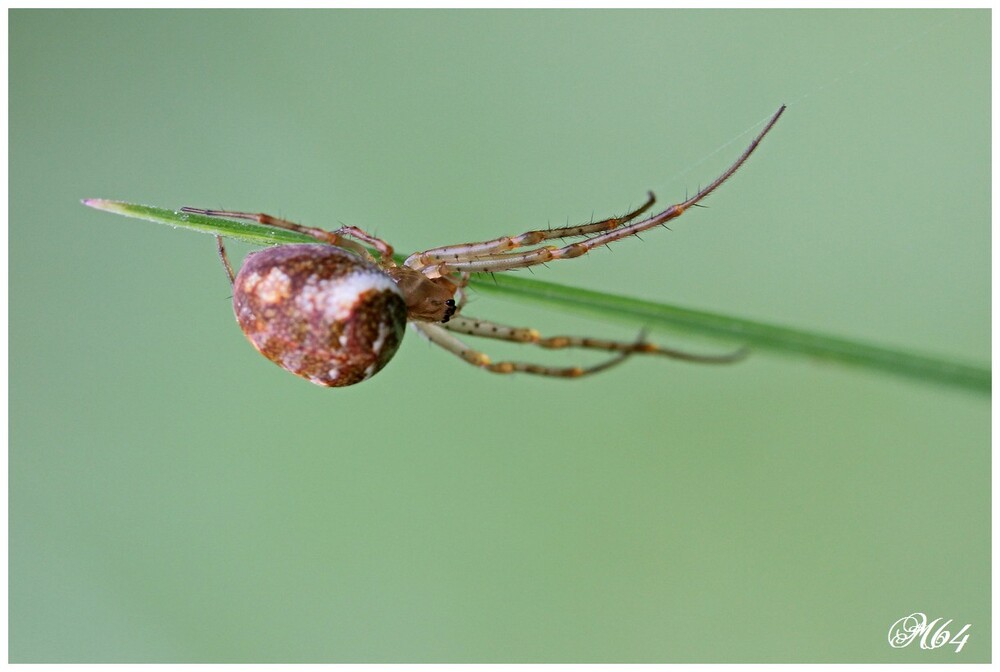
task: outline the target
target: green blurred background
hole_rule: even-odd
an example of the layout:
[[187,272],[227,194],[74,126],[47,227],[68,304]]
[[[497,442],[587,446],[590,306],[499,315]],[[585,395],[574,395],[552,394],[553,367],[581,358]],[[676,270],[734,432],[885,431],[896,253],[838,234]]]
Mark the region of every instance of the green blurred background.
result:
[[[713,178],[751,139],[745,132],[787,102],[789,111],[743,172],[675,226],[534,274],[541,279],[984,362],[990,358],[990,12],[982,11],[12,11],[10,25],[10,657],[12,661],[987,661],[990,656],[990,398],[835,365],[762,354],[731,368],[638,359],[602,376],[574,382],[482,373],[410,334],[392,364],[365,385],[328,391],[291,376],[255,354],[235,325],[212,238],[85,209],[83,197],[266,211],[317,226],[358,225],[382,235],[402,252],[620,213],[654,188],[663,202],[677,199]],[[468,312],[560,332],[632,338],[638,326],[606,324],[484,295]],[[889,624],[917,610],[972,626],[964,651],[889,648]],[[492,354],[551,362],[594,361],[591,357],[484,344]],[[733,347],[656,332],[660,341],[706,350]]]

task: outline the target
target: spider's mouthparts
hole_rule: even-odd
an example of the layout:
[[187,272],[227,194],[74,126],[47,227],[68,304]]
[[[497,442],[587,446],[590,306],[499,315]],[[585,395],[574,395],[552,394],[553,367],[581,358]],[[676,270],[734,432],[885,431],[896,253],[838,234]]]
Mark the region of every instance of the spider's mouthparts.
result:
[[443,318],[441,322],[446,324],[455,313],[457,309],[455,301],[452,299],[448,299],[445,303],[447,307]]

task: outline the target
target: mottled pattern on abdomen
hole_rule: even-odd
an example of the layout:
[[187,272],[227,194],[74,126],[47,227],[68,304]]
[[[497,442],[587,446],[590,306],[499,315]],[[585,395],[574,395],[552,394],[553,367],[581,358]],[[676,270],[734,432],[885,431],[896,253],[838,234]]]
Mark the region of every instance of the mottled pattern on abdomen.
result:
[[265,357],[291,372],[322,386],[346,386],[365,380],[379,371],[391,358],[401,343],[406,321],[406,305],[394,282],[377,267],[342,249],[321,244],[280,245],[253,253],[247,257],[235,280],[233,303],[237,320],[249,340]]

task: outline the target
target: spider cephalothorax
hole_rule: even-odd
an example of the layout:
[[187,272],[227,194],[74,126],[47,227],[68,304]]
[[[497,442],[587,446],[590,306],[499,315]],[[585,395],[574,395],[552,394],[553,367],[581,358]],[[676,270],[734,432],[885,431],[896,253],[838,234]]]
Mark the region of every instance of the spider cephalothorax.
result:
[[[741,358],[744,351],[720,356],[697,355],[655,345],[642,339],[630,342],[563,336],[543,337],[534,329],[508,326],[463,315],[465,292],[471,274],[503,272],[583,255],[591,250],[670,222],[704,199],[741,167],[785,110],[783,105],[738,159],[727,170],[697,194],[654,215],[638,219],[654,205],[653,195],[639,208],[623,216],[583,225],[533,231],[486,241],[434,248],[412,254],[400,266],[394,261],[392,246],[354,226],[330,231],[300,225],[264,214],[183,208],[183,212],[251,220],[312,236],[320,243],[280,245],[250,254],[237,275],[230,266],[221,238],[217,238],[220,255],[233,285],[234,312],[247,338],[267,358],[289,371],[322,386],[346,386],[365,380],[383,368],[399,347],[407,322],[431,341],[476,366],[498,373],[522,372],[561,377],[577,377],[605,370],[634,354],[657,354],[694,362],[727,363]],[[602,363],[588,367],[555,367],[511,361],[494,362],[486,355],[465,345],[454,333],[533,344],[546,348],[586,348],[616,353]],[[580,237],[578,241],[558,246],[541,243]],[[364,244],[374,247],[375,257]]]
[[447,323],[457,310],[454,298],[459,285],[445,278],[430,278],[418,271],[404,265],[386,268],[386,273],[393,279],[406,301],[407,315],[410,320]]

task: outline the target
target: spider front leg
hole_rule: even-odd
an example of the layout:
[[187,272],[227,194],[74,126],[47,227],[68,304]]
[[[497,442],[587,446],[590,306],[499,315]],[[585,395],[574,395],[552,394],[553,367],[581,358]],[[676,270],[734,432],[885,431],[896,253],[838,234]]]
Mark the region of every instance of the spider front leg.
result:
[[553,367],[523,362],[511,361],[494,362],[484,353],[469,347],[451,334],[440,324],[424,322],[412,322],[413,327],[430,341],[454,354],[470,364],[494,373],[506,374],[518,372],[545,376],[567,378],[576,378],[601,372],[621,363],[634,352],[623,352],[591,367]]
[[429,276],[446,275],[458,272],[475,273],[499,272],[534,266],[555,260],[576,258],[596,248],[665,224],[681,215],[693,206],[697,205],[725,182],[743,165],[774,126],[786,108],[782,106],[770,119],[765,126],[735,162],[707,186],[691,197],[643,220],[608,230],[581,241],[560,247],[550,245],[531,249],[523,252],[511,253],[496,249],[480,256],[445,259],[421,269]]
[[450,331],[481,337],[536,345],[543,348],[552,349],[575,348],[600,350],[632,354],[654,354],[690,362],[710,364],[725,364],[737,362],[744,358],[748,352],[746,348],[720,355],[710,355],[698,354],[661,346],[648,342],[641,338],[637,341],[628,342],[582,337],[565,336],[543,337],[536,329],[512,327],[463,315],[455,315],[448,323],[441,326]]
[[515,236],[505,236],[487,241],[434,248],[412,255],[406,261],[407,265],[419,269],[437,264],[486,257],[528,245],[533,245],[546,240],[580,236],[613,230],[633,220],[651,208],[655,201],[655,195],[649,191],[647,200],[642,206],[620,217],[614,217],[588,224],[561,227],[550,229],[529,231]]
[[263,213],[202,209],[182,206],[181,212],[213,217],[239,219],[258,222],[263,225],[295,232],[310,236],[322,242],[352,251],[373,262],[372,256],[366,247],[347,236],[370,244],[378,250],[383,261],[387,258],[391,261],[392,249],[388,244],[356,227],[343,227],[335,231],[329,231],[315,227],[309,227]]

